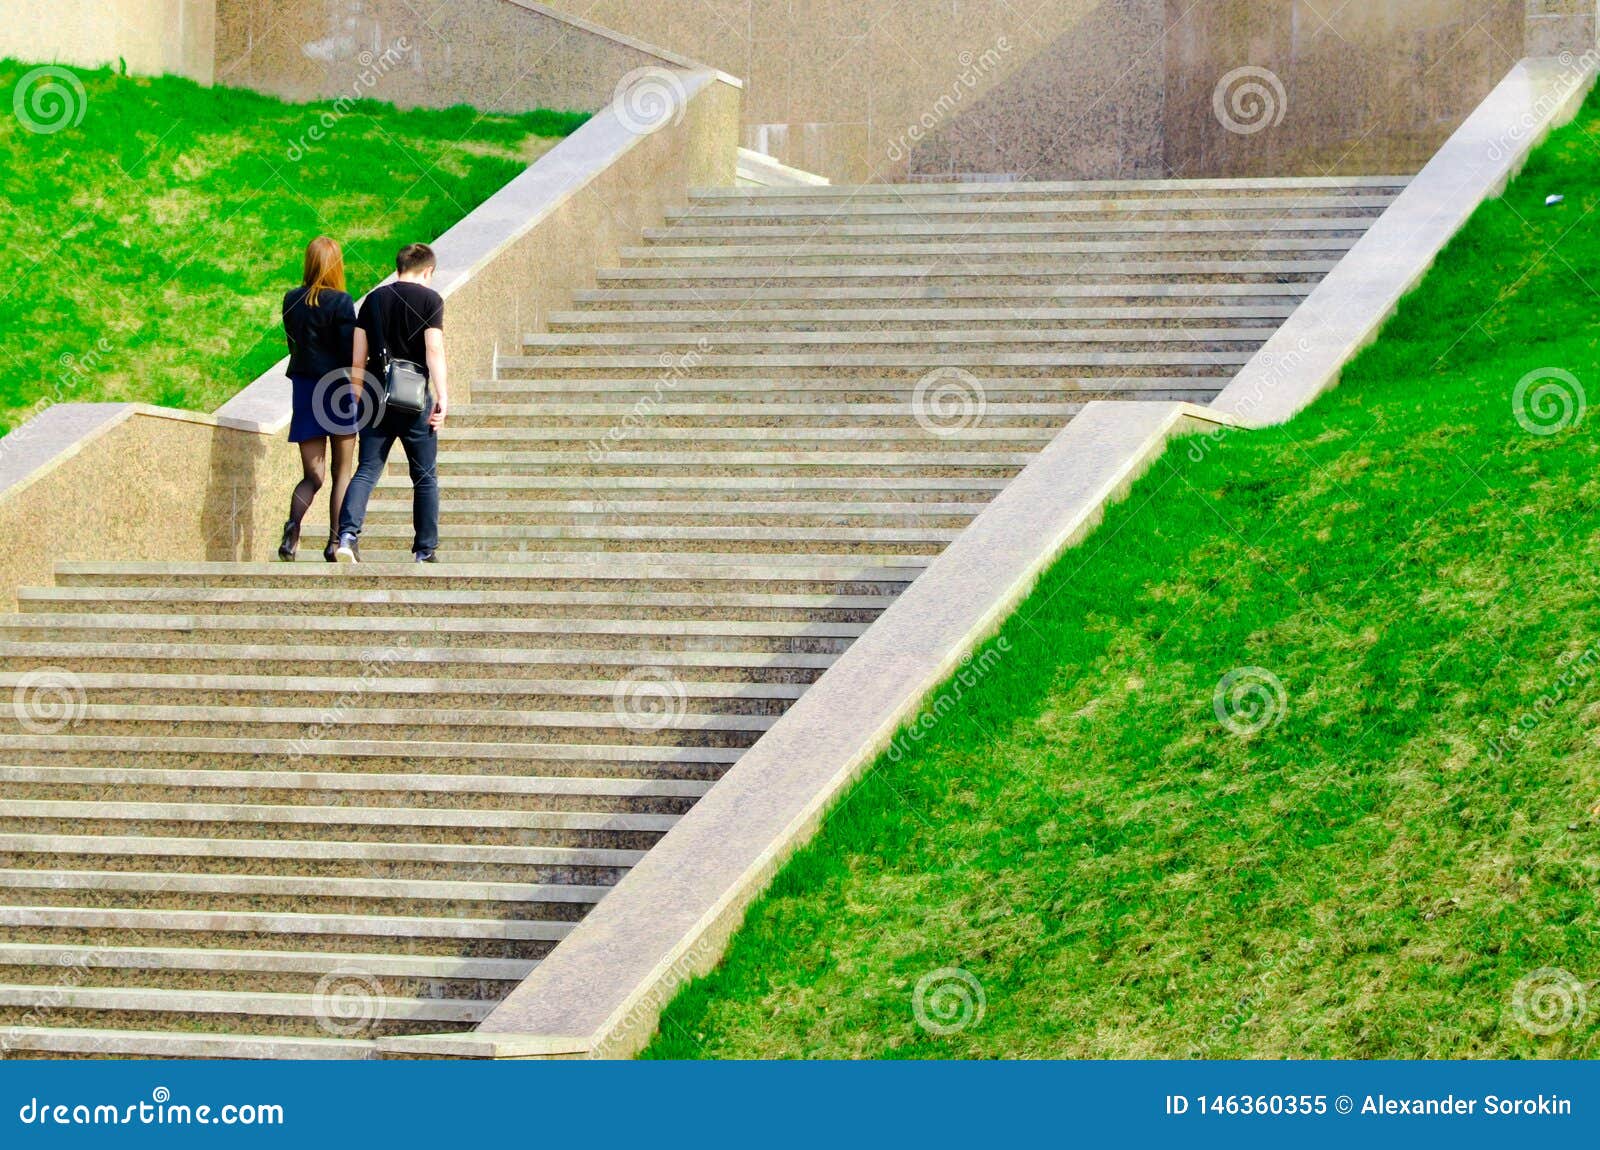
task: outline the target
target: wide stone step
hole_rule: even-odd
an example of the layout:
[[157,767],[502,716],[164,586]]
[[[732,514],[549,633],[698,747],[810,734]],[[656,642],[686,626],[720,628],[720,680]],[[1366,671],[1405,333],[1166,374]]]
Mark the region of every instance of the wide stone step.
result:
[[468,617],[417,618],[406,630],[375,631],[367,618],[333,615],[88,614],[40,612],[0,616],[0,634],[8,641],[47,641],[72,635],[85,641],[105,642],[96,632],[114,632],[125,642],[160,641],[163,634],[214,636],[216,642],[249,642],[253,636],[326,636],[349,634],[388,663],[397,662],[403,649],[418,643],[500,646],[534,637],[551,647],[572,646],[583,640],[601,647],[647,648],[659,644],[751,650],[788,650],[793,642],[814,641],[827,644],[854,639],[865,631],[866,624],[830,621],[772,621]]
[[[1002,478],[893,476],[844,478],[809,475],[778,477],[734,477],[692,474],[671,476],[460,476],[453,481],[452,490],[472,499],[589,498],[600,500],[641,499],[731,501],[747,498],[756,500],[931,501],[960,500],[984,505],[1008,482]],[[378,483],[378,497],[409,492],[409,481],[390,477]],[[847,568],[838,578],[857,582],[877,574],[867,567]]]
[[[584,711],[542,712],[507,710],[392,709],[347,705],[329,699],[326,707],[146,705],[83,703],[77,706],[69,728],[78,736],[128,734],[159,736],[181,732],[187,737],[299,739],[301,759],[319,756],[322,739],[407,739],[459,735],[482,741],[535,741],[543,737],[566,743],[647,744],[684,742],[712,746],[746,747],[777,720],[773,715],[691,711],[667,681],[661,691],[671,693],[671,710],[658,721],[655,715],[641,716],[621,705]],[[27,721],[0,722],[0,730],[30,729]]]
[[330,937],[391,939],[405,941],[423,939],[534,943],[559,941],[572,931],[574,923],[563,920],[482,918],[469,919],[420,916],[343,915],[276,912],[192,912],[168,909],[152,910],[58,906],[17,906],[0,904],[0,928],[23,930],[74,930],[102,928],[111,930],[159,932],[164,934],[281,936],[307,940]]
[[965,423],[949,417],[944,426],[937,422],[943,414],[930,399],[924,426],[913,421],[910,426],[811,427],[778,420],[762,426],[675,426],[651,419],[624,428],[614,423],[563,427],[521,425],[453,428],[439,438],[441,456],[460,451],[495,449],[527,451],[560,451],[582,444],[593,452],[624,446],[703,451],[739,450],[744,452],[804,449],[814,451],[909,451],[925,453],[951,442],[967,450],[1012,450],[1020,445],[1041,448],[1053,439],[1060,426],[992,426],[980,416],[981,386],[958,384],[958,398],[973,401]]
[[1007,227],[1111,235],[1173,230],[1258,229],[1280,222],[1288,226],[1357,221],[1367,227],[1396,197],[1381,188],[1369,191],[1251,196],[1126,197],[1120,198],[1050,195],[1012,195],[990,198],[945,194],[903,198],[808,198],[760,203],[706,200],[664,213],[665,227],[645,229],[646,240],[679,233],[782,234],[793,229],[908,235],[1003,234]]
[[[1060,368],[1236,368],[1250,362],[1251,350],[1220,349],[1213,352],[1204,345],[1195,349],[1112,352],[1083,350],[1023,350],[1019,352],[996,352],[981,348],[951,352],[773,352],[766,355],[732,352],[691,353],[695,373],[705,374],[717,371],[783,371],[794,368],[868,368],[893,373],[927,373],[935,368],[965,368],[980,374],[999,368],[1055,369]],[[533,371],[547,377],[560,377],[571,371],[605,371],[609,369],[662,372],[660,355],[631,355],[627,352],[575,353],[566,355],[507,355],[500,360],[503,371]]]
[[[359,760],[361,770],[411,772],[424,765],[429,773],[580,775],[621,775],[629,777],[715,778],[744,753],[741,748],[675,745],[479,742],[460,740],[323,739],[316,744],[320,770],[340,759]],[[281,762],[298,761],[306,755],[305,740],[263,737],[226,739],[180,735],[93,735],[58,733],[7,736],[7,758],[27,765],[121,766],[180,769],[201,765],[222,769],[252,769],[261,757],[277,757]],[[654,674],[628,682],[657,684],[663,681]]]
[[431,774],[316,769],[309,769],[241,771],[222,769],[159,769],[0,765],[0,785],[34,784],[108,788],[125,798],[127,789],[146,787],[282,791],[387,793],[412,797],[429,793],[461,797],[492,795],[540,799],[552,795],[697,798],[711,786],[710,781],[612,777]]
[[959,280],[968,287],[991,288],[1004,285],[1055,285],[1064,279],[1108,285],[1119,281],[1206,277],[1277,282],[1292,276],[1310,284],[1332,270],[1339,260],[1312,254],[1274,259],[1243,252],[1232,257],[1172,259],[1118,259],[1110,255],[1030,263],[1019,260],[974,263],[972,257],[954,253],[941,263],[908,257],[903,261],[860,264],[825,258],[813,264],[799,262],[726,264],[698,261],[598,270],[596,284],[617,288],[648,287],[675,289],[704,302],[703,285],[762,288],[804,281],[837,286],[909,287],[941,280]]
[[1261,235],[1160,235],[1155,238],[1057,241],[994,238],[968,242],[959,237],[909,242],[845,240],[832,242],[683,244],[663,241],[647,245],[623,247],[618,254],[627,269],[683,263],[744,266],[757,262],[781,261],[791,267],[823,263],[862,275],[867,268],[945,260],[967,262],[975,275],[1005,274],[995,267],[1020,266],[1041,270],[1060,268],[1089,269],[1102,262],[1128,262],[1159,257],[1168,261],[1187,259],[1246,260],[1269,258],[1298,258],[1307,253],[1336,257],[1354,245],[1361,232],[1357,229],[1309,236]]
[[594,904],[607,893],[608,887],[565,884],[532,884],[486,881],[436,881],[404,879],[152,872],[119,870],[35,869],[0,869],[0,892],[72,891],[77,892],[131,892],[291,897],[330,897],[427,903],[433,901]]
[[[622,678],[666,669],[679,681],[790,682],[809,683],[837,659],[837,652],[732,649],[556,648],[499,647],[410,647],[386,653],[382,665],[398,675],[422,670],[434,675],[519,680],[535,667],[554,676]],[[38,690],[45,674],[78,668],[114,669],[114,673],[223,674],[245,672],[275,675],[333,676],[369,672],[375,660],[370,651],[351,646],[219,643],[46,642],[0,644],[0,665],[17,673],[37,672],[31,689]]]
[[[352,616],[379,618],[465,615],[597,617],[773,619],[872,619],[893,600],[884,594],[743,594],[736,592],[601,592],[461,590],[344,590],[330,586],[170,587],[69,586],[18,589],[18,613],[53,612],[105,613],[132,612],[230,614],[242,613],[327,614],[337,610]],[[455,501],[441,519],[445,525],[542,522],[628,524],[802,523],[813,519],[816,525],[856,523],[958,525],[969,521],[980,509],[964,504],[835,505],[839,508],[801,513],[794,503],[705,505],[694,515],[683,502],[670,502],[615,506],[530,502],[507,500]],[[376,500],[369,507],[368,523],[409,522],[410,506]],[[502,683],[502,692],[516,691],[515,685]],[[0,674],[0,685],[18,685]],[[567,510],[570,505],[593,510]]]
[[[805,472],[841,476],[865,472],[874,475],[984,475],[1007,478],[1033,461],[1035,452],[964,450],[953,448],[944,452],[878,451],[689,450],[605,450],[597,462],[588,451],[502,451],[461,449],[442,454],[438,465],[442,483],[464,475],[566,474],[671,475],[692,472],[726,475],[745,474],[774,476]],[[871,557],[858,554],[857,559],[870,563]]]
[[[960,527],[936,527],[920,521],[911,525],[805,526],[789,523],[766,525],[743,523],[725,525],[601,524],[558,523],[552,524],[488,524],[480,522],[457,522],[448,534],[450,548],[477,545],[516,545],[519,541],[538,540],[574,542],[661,543],[720,542],[731,544],[748,543],[772,550],[794,549],[812,552],[818,544],[840,543],[893,544],[946,544],[959,535]],[[364,540],[411,538],[411,525],[381,524],[364,528]]]
[[[917,562],[876,565],[836,559],[770,561],[738,555],[733,562],[665,554],[651,556],[648,562],[596,560],[570,557],[538,567],[527,562],[465,569],[442,565],[364,563],[353,568],[314,563],[171,563],[165,562],[57,563],[57,582],[80,587],[111,578],[127,586],[330,587],[345,590],[391,590],[399,594],[435,588],[461,590],[699,592],[703,590],[778,593],[896,593],[921,572]],[[1002,481],[983,479],[865,479],[859,487],[834,479],[797,477],[793,482],[690,476],[674,480],[615,478],[607,489],[662,489],[693,498],[702,490],[788,492],[796,490],[841,491],[913,490],[922,495],[961,490],[979,495],[1002,485]],[[586,490],[588,481],[541,477],[461,476],[453,487],[484,496],[520,496],[529,490],[568,490],[567,482]]]
[[642,305],[700,310],[713,303],[731,303],[746,307],[754,305],[784,305],[847,310],[867,306],[906,308],[917,306],[945,307],[956,301],[971,307],[1063,306],[1090,303],[1116,306],[1201,303],[1216,306],[1244,302],[1296,306],[1316,286],[1310,281],[1244,281],[1193,282],[1153,278],[1132,282],[1097,284],[1078,281],[1019,284],[970,283],[938,281],[872,285],[804,285],[764,284],[741,288],[699,285],[692,294],[656,286],[633,288],[611,286],[576,290],[573,301],[595,309],[633,308]]
[[322,975],[357,969],[375,978],[516,982],[527,976],[538,966],[537,960],[394,954],[118,946],[101,948],[84,945],[0,942],[0,968],[49,967],[60,970],[96,970],[205,971],[225,974],[253,972]]
[[[460,552],[448,558],[460,570],[469,570],[475,565],[514,567],[522,563],[538,569],[556,562],[631,563],[661,564],[664,571],[689,570],[692,563],[711,565],[750,563],[770,565],[777,573],[787,568],[799,574],[808,565],[824,565],[857,562],[885,567],[902,567],[919,572],[933,560],[928,555],[897,553],[889,549],[875,550],[852,547],[848,553],[814,552],[711,551],[695,547],[683,547],[670,551],[633,551],[615,554],[547,550]],[[380,550],[375,547],[363,549],[363,558],[387,563],[414,562],[410,550]],[[996,475],[1013,474],[1019,468],[989,468]],[[506,474],[517,475],[515,463],[506,464]],[[825,474],[839,471],[849,475],[850,468],[824,470]],[[957,473],[971,474],[969,470],[957,469]]]
[[[452,500],[440,519],[447,535],[458,525],[533,524],[585,526],[744,526],[801,529],[832,526],[899,526],[962,527],[983,510],[974,503],[871,503],[863,501],[844,503],[785,501],[708,502],[673,500],[599,502],[593,501],[526,501],[510,499]],[[729,609],[782,611],[801,610],[881,610],[887,603],[880,597],[773,596],[769,602],[684,604],[685,608],[716,614]],[[369,504],[367,523],[410,523],[409,501],[375,499]],[[665,595],[637,601],[644,607],[673,606]]]
[[668,328],[709,333],[736,330],[850,330],[859,326],[882,327],[901,325],[918,330],[977,324],[998,328],[1055,324],[1120,330],[1204,323],[1231,328],[1287,319],[1297,307],[1292,302],[1248,301],[1233,305],[1180,301],[1163,306],[1063,307],[1020,300],[1007,307],[950,307],[932,299],[919,306],[876,306],[864,300],[862,306],[821,308],[731,307],[721,310],[690,306],[675,310],[646,307],[552,311],[546,319],[551,330],[577,332],[621,329]]
[[[432,689],[414,689],[412,685],[426,680],[403,681],[395,688],[387,679],[348,680],[352,685],[333,690],[318,689],[313,683],[340,681],[319,676],[297,689],[293,677],[107,674],[73,673],[73,687],[88,705],[183,705],[210,709],[275,707],[294,702],[322,708],[321,716],[340,716],[355,699],[371,710],[413,710],[421,706],[455,712],[489,705],[543,713],[614,712],[630,681],[620,675],[608,680],[506,681],[515,689],[501,694],[498,680],[475,680],[476,690],[443,680]],[[703,681],[661,670],[664,684],[670,684],[675,701],[686,710],[729,715],[779,715],[809,686],[798,682]],[[23,674],[6,672],[4,678],[23,680]]]
[[1208,178],[1202,179],[1176,178],[1051,181],[992,181],[951,183],[865,184],[747,187],[707,187],[690,189],[689,198],[693,204],[735,202],[763,205],[801,200],[865,202],[876,200],[923,202],[931,198],[956,197],[968,202],[998,199],[1069,195],[1088,198],[1125,197],[1156,197],[1178,199],[1200,195],[1226,195],[1243,203],[1251,197],[1288,194],[1358,194],[1379,191],[1397,194],[1409,185],[1411,177],[1398,175],[1360,176]]
[[[106,696],[139,694],[168,699],[236,699],[250,697],[281,699],[285,696],[314,700],[358,696],[366,701],[393,698],[415,703],[413,696],[423,696],[434,706],[450,707],[449,698],[546,699],[597,700],[609,705],[618,692],[618,677],[577,680],[547,679],[471,679],[290,676],[72,671],[62,668],[70,678],[70,687],[88,698],[114,702]],[[715,700],[720,706],[732,703],[783,704],[798,698],[806,688],[801,683],[711,681],[686,679],[678,684],[684,698]],[[38,680],[25,672],[0,672],[0,690],[29,689]]]
[[[228,1016],[236,1029],[245,1017],[278,1020],[308,1020],[307,1032],[314,1033],[319,1026],[336,1034],[340,1028],[339,1004],[325,995],[317,995],[131,987],[55,986],[0,984],[0,1026],[41,1010],[64,1021],[79,1021],[75,1016],[97,1014],[175,1016],[169,1019],[151,1018],[157,1025],[164,1020],[175,1029],[187,1029],[195,1016]],[[473,1025],[487,1015],[495,1003],[476,999],[398,998],[371,992],[381,986],[376,980],[354,971],[350,980],[361,989],[357,1017],[344,1025],[364,1036],[427,1032],[429,1023],[447,1029]]]
[[[667,389],[677,401],[704,405],[787,406],[799,398],[822,407],[895,406],[910,411],[919,394],[926,396],[943,378],[910,373],[861,379],[838,373],[832,375],[763,377],[747,374],[699,378],[674,378]],[[1207,374],[1075,372],[1068,371],[1021,377],[984,374],[980,383],[987,405],[1002,409],[1007,405],[1077,405],[1091,398],[1153,400],[1214,396],[1231,377],[1207,370]],[[646,418],[662,400],[660,380],[637,375],[631,378],[554,378],[528,371],[473,385],[474,409],[484,411],[507,405],[530,406],[544,396],[559,396],[559,402],[625,404],[636,418]]]
[[1364,232],[1392,201],[1389,197],[1324,198],[1297,201],[1292,198],[1263,199],[1249,214],[1230,209],[1226,200],[1195,201],[1178,211],[1169,206],[1149,210],[1147,201],[1117,201],[1119,208],[1061,199],[1004,205],[939,202],[896,211],[894,204],[839,205],[839,210],[817,216],[798,204],[775,213],[735,209],[728,213],[703,208],[667,213],[672,226],[644,229],[643,237],[650,242],[732,242],[804,240],[814,243],[910,238],[983,240],[1002,237],[1181,235],[1212,234],[1256,236],[1324,232]]
[[692,332],[635,330],[590,332],[528,333],[523,336],[523,348],[579,353],[583,348],[621,348],[637,354],[689,348],[742,347],[758,355],[783,354],[783,349],[823,346],[847,349],[859,354],[900,346],[946,350],[968,344],[982,345],[995,352],[1025,350],[1032,345],[1060,347],[1118,345],[1125,351],[1139,350],[1149,344],[1257,345],[1272,337],[1276,326],[1181,326],[1130,328],[1092,328],[1048,327],[1035,319],[1029,329],[940,327],[936,330],[884,330],[860,331],[814,330],[753,332],[718,330]]
[[[724,437],[739,432],[767,439],[799,440],[789,429],[808,428],[807,439],[819,439],[824,432],[837,431],[879,440],[889,430],[899,448],[903,438],[927,438],[932,427],[937,438],[938,393],[928,391],[941,381],[935,380],[919,393],[915,390],[901,403],[829,402],[820,395],[816,413],[802,412],[803,404],[739,401],[663,403],[641,414],[640,404],[583,400],[541,404],[499,402],[473,405],[469,412],[451,412],[453,424],[447,440],[456,441],[464,431],[491,430],[537,440],[553,429],[589,432],[583,442],[601,445],[635,440],[634,429],[670,430],[692,439],[693,431],[713,431]],[[1032,431],[1046,442],[1083,409],[1079,402],[1013,403],[989,399],[983,386],[978,428],[954,428],[963,442],[985,439],[988,432]],[[972,397],[977,400],[981,391],[967,382]]]
[[510,809],[475,809],[432,807],[375,807],[236,803],[96,801],[9,799],[0,813],[0,831],[15,833],[61,833],[98,830],[116,834],[164,834],[256,838],[284,827],[340,839],[361,838],[384,842],[459,842],[492,845],[537,845],[646,849],[679,818],[672,814]]
[[90,865],[155,863],[162,860],[173,872],[201,864],[217,870],[247,868],[254,874],[287,865],[301,868],[290,873],[354,873],[362,876],[459,872],[541,876],[532,881],[561,881],[561,875],[595,875],[596,886],[615,881],[645,855],[642,850],[435,843],[397,843],[319,839],[217,838],[170,836],[0,833],[0,855],[12,866],[20,859],[50,856]]
[[8,1026],[5,1031],[7,1050],[13,1055],[174,1059],[223,1059],[366,1060],[380,1057],[376,1040],[297,1036],[263,1036],[175,1031],[151,1031],[120,1028]]

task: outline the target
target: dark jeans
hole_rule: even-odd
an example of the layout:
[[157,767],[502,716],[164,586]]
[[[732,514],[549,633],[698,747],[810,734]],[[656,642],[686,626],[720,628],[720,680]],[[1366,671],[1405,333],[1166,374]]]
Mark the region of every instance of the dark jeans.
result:
[[413,417],[390,412],[377,427],[364,429],[360,433],[358,465],[343,502],[339,528],[340,534],[360,534],[370,496],[385,467],[393,445],[398,439],[406,455],[413,487],[414,553],[435,550],[438,545],[437,433],[428,426],[429,413],[425,411]]

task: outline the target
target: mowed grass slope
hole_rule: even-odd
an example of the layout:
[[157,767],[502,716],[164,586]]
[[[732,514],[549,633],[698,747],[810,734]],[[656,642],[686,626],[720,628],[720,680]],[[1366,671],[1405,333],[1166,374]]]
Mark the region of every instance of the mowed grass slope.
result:
[[343,243],[353,292],[360,294],[392,271],[393,251],[404,242],[433,239],[471,211],[585,118],[563,111],[487,116],[469,108],[422,112],[364,100],[341,116],[332,103],[292,104],[239,89],[206,88],[179,78],[129,78],[104,70],[55,69],[73,78],[30,75],[36,66],[0,59],[0,200],[6,208],[0,255],[8,271],[0,294],[0,433],[11,429],[44,404],[67,401],[138,400],[211,410],[285,354],[278,314],[282,293],[298,282],[305,243],[322,232]]
[[[1485,205],[1336,391],[1282,429],[1177,443],[1084,545],[1064,556],[1001,632],[1005,649],[984,682],[898,762],[881,759],[751,911],[719,970],[687,987],[670,1007],[648,1057],[1581,1057],[1595,1055],[1600,1001],[1600,683],[1600,464],[1594,411],[1551,434],[1530,433],[1514,415],[1513,392],[1527,374],[1561,368],[1600,400],[1596,329],[1600,308],[1600,107],[1592,100],[1581,118],[1546,144],[1502,200]],[[1281,708],[1261,671],[1263,711],[1223,704],[1236,726],[1268,720],[1255,734],[1237,735],[1219,720],[1215,695],[1224,675],[1258,667],[1282,684]],[[1534,387],[1524,421],[1544,432],[1577,416],[1576,389],[1559,378]]]

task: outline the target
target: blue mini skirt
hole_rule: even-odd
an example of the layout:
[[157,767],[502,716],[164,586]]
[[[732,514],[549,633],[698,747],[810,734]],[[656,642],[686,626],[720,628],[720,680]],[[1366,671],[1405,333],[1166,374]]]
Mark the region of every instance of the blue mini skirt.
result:
[[358,429],[357,406],[346,383],[337,377],[321,380],[306,376],[290,376],[292,387],[292,413],[289,434],[290,443],[298,443],[320,437],[354,435]]

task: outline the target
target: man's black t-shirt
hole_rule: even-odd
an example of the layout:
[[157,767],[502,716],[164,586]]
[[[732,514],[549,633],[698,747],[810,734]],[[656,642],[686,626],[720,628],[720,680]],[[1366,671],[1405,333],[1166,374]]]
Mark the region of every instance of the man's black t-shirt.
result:
[[[396,281],[374,289],[362,303],[357,324],[367,334],[369,353],[369,369],[378,374],[378,347],[386,346],[391,359],[411,360],[426,369],[425,332],[428,328],[443,328],[443,298],[430,288],[416,282]],[[381,309],[383,333],[377,331],[378,313]]]

